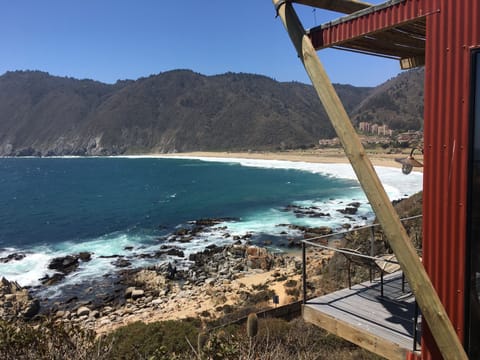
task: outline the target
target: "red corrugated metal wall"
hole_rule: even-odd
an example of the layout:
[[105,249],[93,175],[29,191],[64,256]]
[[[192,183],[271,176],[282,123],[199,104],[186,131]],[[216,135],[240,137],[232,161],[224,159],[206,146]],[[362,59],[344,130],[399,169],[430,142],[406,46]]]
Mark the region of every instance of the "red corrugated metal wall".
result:
[[[478,0],[424,0],[422,6],[427,16],[426,60],[425,87],[425,150],[423,222],[424,228],[424,264],[461,340],[464,341],[464,333],[466,246],[466,214],[469,136],[470,84],[470,71],[471,47],[480,43],[480,28],[478,24],[479,9]],[[422,359],[442,359],[427,329],[423,337]]]

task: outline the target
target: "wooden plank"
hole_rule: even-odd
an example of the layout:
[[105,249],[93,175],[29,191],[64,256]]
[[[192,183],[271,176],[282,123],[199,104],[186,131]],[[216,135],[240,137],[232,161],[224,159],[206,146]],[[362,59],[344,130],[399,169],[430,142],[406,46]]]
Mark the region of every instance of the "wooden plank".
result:
[[[414,20],[410,20],[374,31],[366,32],[350,38],[337,41],[329,41],[321,46],[317,46],[317,50],[331,47],[377,55],[399,58],[407,58],[419,56],[423,56],[425,51],[425,18],[418,18]],[[330,23],[324,25],[320,28],[311,29],[309,34],[312,38],[317,33],[330,27]]]
[[[395,41],[409,43],[410,41],[415,43],[417,47],[424,48],[425,46],[424,40],[426,36],[426,21],[424,17],[421,17],[412,19],[396,23],[371,31],[364,31],[348,38],[340,37],[341,41],[334,36],[333,39],[329,39],[316,48],[317,50],[334,46],[338,46],[347,43],[352,42],[365,37],[380,38],[385,34],[385,36],[395,36]],[[335,22],[330,22],[306,31],[311,38],[322,37],[321,33],[335,26]]]
[[287,2],[278,7],[279,0],[272,0],[275,7],[288,33],[320,99],[366,195],[403,270],[439,349],[444,359],[468,359],[463,347],[439,297],[428,276],[401,222],[382,185],[344,108],[310,41],[291,3]]
[[[380,297],[380,282],[367,282],[353,286],[351,289],[344,289],[309,300],[306,304],[313,309],[347,323],[353,324],[362,331],[366,331],[381,338],[394,342],[408,350],[412,350],[413,342],[413,324],[415,302],[413,296],[406,299],[394,300],[407,294],[402,291],[402,279],[400,273],[385,276],[384,291],[385,295]],[[408,293],[408,284],[405,289]]]
[[309,6],[338,12],[346,14],[350,14],[355,12],[372,6],[372,4],[360,1],[354,0],[293,0],[293,2]]
[[303,305],[303,318],[307,321],[316,325],[359,346],[388,359],[394,359],[403,360],[406,358],[407,350],[403,348],[398,344],[387,340],[358,328],[349,323],[317,311],[307,305]]
[[373,37],[365,37],[349,42],[345,42],[339,46],[343,47],[343,48],[366,51],[373,53],[378,53],[384,55],[396,56],[397,57],[404,58],[416,56],[420,56],[424,55],[424,48],[409,47],[406,44],[403,46],[394,42],[389,42]]
[[418,49],[425,50],[425,38],[422,39],[417,36],[413,36],[403,29],[393,28],[389,30],[384,32],[379,32],[374,35],[373,36],[380,41],[394,43],[394,44]]
[[400,60],[401,68],[402,70],[406,70],[425,65],[425,56],[415,56],[417,57],[403,58]]

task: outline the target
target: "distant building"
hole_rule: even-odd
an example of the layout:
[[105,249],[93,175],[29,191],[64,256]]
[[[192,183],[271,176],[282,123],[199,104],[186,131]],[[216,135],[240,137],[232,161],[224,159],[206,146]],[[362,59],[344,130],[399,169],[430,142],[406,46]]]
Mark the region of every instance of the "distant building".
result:
[[390,129],[389,126],[385,124],[381,125],[375,124],[371,124],[367,122],[360,122],[358,126],[359,130],[367,134],[370,134],[382,136],[390,136],[390,138],[393,134],[393,130]]
[[359,130],[365,132],[370,132],[371,128],[370,130],[371,124],[367,122],[360,122],[359,125]]
[[419,141],[423,139],[423,133],[424,132],[420,131],[409,130],[409,131],[402,133],[397,136],[397,141],[400,143],[408,143],[415,142]]
[[320,139],[319,141],[319,145],[322,146],[339,146],[340,144],[339,138],[337,137],[330,139]]

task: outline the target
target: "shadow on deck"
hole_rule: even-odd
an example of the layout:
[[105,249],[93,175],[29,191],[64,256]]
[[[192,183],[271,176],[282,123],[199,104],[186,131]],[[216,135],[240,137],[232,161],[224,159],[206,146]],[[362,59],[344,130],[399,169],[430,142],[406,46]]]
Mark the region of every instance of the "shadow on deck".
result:
[[402,293],[402,280],[401,271],[384,277],[384,296],[382,297],[380,291],[380,280],[355,285],[350,289],[344,289],[319,297],[308,300],[303,306],[303,317],[306,321],[314,324],[334,334],[388,359],[406,359],[407,353],[416,351],[419,347],[416,340],[421,338],[421,334],[416,331],[421,327],[417,323],[415,314],[418,309],[407,283]]

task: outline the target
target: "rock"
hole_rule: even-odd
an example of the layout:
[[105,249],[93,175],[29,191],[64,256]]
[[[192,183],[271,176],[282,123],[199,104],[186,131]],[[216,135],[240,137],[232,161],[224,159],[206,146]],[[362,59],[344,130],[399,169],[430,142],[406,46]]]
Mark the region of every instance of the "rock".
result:
[[177,272],[177,269],[175,265],[173,265],[169,262],[166,269],[167,275],[166,274],[167,279],[172,280],[174,279]]
[[269,270],[272,264],[272,257],[266,249],[253,246],[249,246],[246,251],[247,257],[247,266],[252,269],[258,269]]
[[254,246],[249,246],[248,248],[247,246],[246,252],[247,256],[266,256],[267,254],[268,253],[266,249],[260,247]]
[[104,317],[101,321],[100,319],[100,324],[101,326],[105,326],[111,324],[111,321],[109,319],[105,318]]
[[22,253],[12,253],[5,257],[1,258],[0,259],[0,263],[7,263],[11,261],[19,261],[23,259],[26,255]]
[[132,293],[135,289],[135,287],[128,287],[125,291],[124,296],[126,299],[131,298],[132,294]]
[[[301,247],[301,241],[293,238],[289,238],[288,241],[287,247],[292,248],[297,247]],[[308,235],[304,235],[307,237],[308,239]]]
[[163,299],[159,298],[152,300],[151,303],[153,305],[159,305],[163,303],[164,301]]
[[80,252],[78,255],[80,260],[83,262],[87,262],[91,260],[91,256],[92,254],[88,252]]
[[40,279],[39,279],[43,285],[47,285],[48,286],[53,285],[59,282],[65,278],[65,274],[59,273],[55,273],[51,276],[47,275],[44,277]]
[[16,294],[5,294],[4,297],[5,301],[15,301],[16,299]]
[[350,215],[355,215],[357,213],[358,209],[357,207],[350,207],[348,206],[344,209],[337,209],[337,211],[343,214]]
[[217,225],[224,222],[231,221],[235,221],[239,219],[231,218],[226,217],[228,218],[211,218],[201,219],[194,221],[195,225],[206,226],[212,226]]
[[15,293],[23,289],[22,288],[16,281],[10,281],[3,277],[1,279],[1,284],[2,292],[7,293]]
[[172,248],[174,249],[170,249],[165,252],[166,255],[182,257],[185,257],[185,253],[181,250],[177,248]]
[[117,267],[127,267],[131,265],[131,262],[128,260],[122,258],[118,258],[118,259],[112,262],[112,266],[113,265]]
[[179,228],[181,229],[176,230],[174,234],[178,236],[184,236],[188,234],[189,232],[189,230],[184,228]]
[[39,313],[40,309],[40,304],[39,300],[35,299],[36,300],[31,301],[28,307],[24,312],[22,315],[25,320],[30,320],[33,318]]
[[135,300],[136,299],[140,298],[144,296],[144,290],[138,289],[136,289],[132,291],[131,298]]
[[216,278],[208,278],[205,280],[205,284],[211,286],[213,286],[215,283],[216,282]]
[[306,232],[311,233],[319,235],[328,235],[332,233],[333,232],[332,228],[331,228],[327,226],[323,226],[319,227],[313,228],[308,228]]
[[73,303],[74,302],[78,300],[78,297],[76,296],[74,296],[69,298],[64,302],[67,304]]
[[50,269],[56,270],[66,274],[73,272],[79,265],[79,256],[68,255],[63,257],[59,257],[52,259],[48,267]]
[[246,250],[246,246],[242,245],[235,244],[228,249],[230,254],[237,258],[243,258],[245,255]]
[[87,317],[90,313],[90,309],[85,306],[82,306],[78,308],[76,313],[78,317],[84,316],[86,315]]

